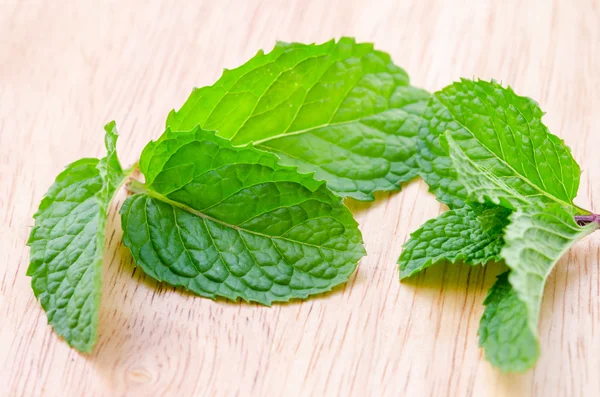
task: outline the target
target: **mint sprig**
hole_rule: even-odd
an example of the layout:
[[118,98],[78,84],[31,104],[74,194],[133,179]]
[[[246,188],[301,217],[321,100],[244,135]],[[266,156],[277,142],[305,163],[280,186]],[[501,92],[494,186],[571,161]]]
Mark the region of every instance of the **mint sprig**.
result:
[[[471,236],[467,241],[475,245],[482,235],[481,224],[469,220],[475,219],[473,204],[495,206],[509,220],[501,227],[495,229],[497,239],[494,254],[486,257],[484,248],[476,251],[482,262],[504,260],[511,270],[507,277],[501,277],[486,300],[486,309],[480,326],[481,344],[491,362],[506,371],[522,371],[534,365],[538,356],[537,326],[542,295],[546,279],[554,265],[573,244],[600,227],[594,216],[572,204],[579,185],[580,169],[564,142],[550,133],[541,120],[543,113],[535,101],[521,96],[495,82],[477,81],[463,79],[433,94],[424,115],[425,120],[421,130],[420,155],[421,174],[441,201],[468,213],[434,233],[427,234],[427,242],[442,239],[449,244],[428,261],[452,260],[457,257],[468,263],[473,261],[468,243],[454,237],[461,245],[449,238],[448,231],[459,230],[462,234]],[[418,231],[404,246],[410,248],[425,243]],[[399,260],[401,275],[411,264],[405,250]],[[497,217],[495,222],[502,222],[502,217]],[[428,222],[422,230],[430,227]]]

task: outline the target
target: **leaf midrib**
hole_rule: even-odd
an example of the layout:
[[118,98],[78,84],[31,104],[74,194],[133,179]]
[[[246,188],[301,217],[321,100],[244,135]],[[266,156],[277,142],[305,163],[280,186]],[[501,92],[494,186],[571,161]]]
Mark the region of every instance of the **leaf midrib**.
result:
[[[407,87],[414,88],[411,86],[406,86],[398,85],[392,91],[390,95],[387,99],[387,103],[385,108],[368,114],[363,114],[359,117],[344,121],[332,122],[342,105],[345,99],[342,100],[328,121],[320,125],[306,128],[294,131],[289,131],[289,128],[282,133],[251,142],[256,146],[268,147],[262,144],[270,141],[297,135],[299,135],[323,128],[337,127],[350,124],[359,123],[368,118],[388,112],[398,110],[406,113],[406,120],[411,114],[404,109],[405,105],[411,105],[416,102],[411,102],[399,107],[394,107],[390,106],[391,98],[395,91],[399,87]],[[351,89],[346,92],[346,96],[355,88],[357,83],[361,81],[365,76],[373,73],[366,73]]]
[[[542,189],[520,173],[514,168],[504,159],[501,158],[478,138],[473,132],[473,131],[460,121],[446,104],[441,99],[437,98],[446,108],[452,116],[452,119],[464,129],[487,151],[502,164],[508,168],[520,179],[548,198],[557,203],[572,208],[579,210],[574,204],[565,202],[546,191]],[[497,130],[493,129],[495,134],[497,134]],[[473,160],[467,156],[471,161]],[[527,195],[522,197],[528,197]]]
[[[231,228],[237,231],[241,231],[263,237],[272,240],[276,239],[288,241],[292,243],[313,247],[320,250],[324,249],[327,250],[346,253],[347,251],[329,247],[320,246],[301,241],[295,240],[281,236],[270,236],[266,234],[247,229],[239,226],[228,223],[196,210],[182,203],[172,200],[161,194],[148,188],[138,181],[132,181],[129,186],[129,190],[136,193],[141,193],[170,205],[188,212],[205,220],[209,220],[226,227]],[[345,237],[343,234],[339,236]],[[342,224],[345,230],[345,225]]]

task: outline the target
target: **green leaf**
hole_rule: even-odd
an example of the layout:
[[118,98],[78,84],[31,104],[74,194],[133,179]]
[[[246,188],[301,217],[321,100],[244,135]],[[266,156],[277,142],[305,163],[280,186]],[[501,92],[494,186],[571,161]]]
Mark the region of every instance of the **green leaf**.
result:
[[48,321],[57,333],[65,339],[69,345],[83,352],[90,352],[96,342],[102,277],[101,271],[105,236],[106,211],[115,190],[124,177],[116,155],[115,146],[117,135],[113,123],[106,126],[107,155],[104,159],[86,158],[73,162],[59,175],[44,197],[34,217],[35,223],[28,241],[30,248],[30,264],[26,274],[32,277],[32,289],[47,314]]
[[301,172],[314,172],[317,179],[326,181],[330,189],[342,196],[363,200],[372,200],[374,191],[400,190],[400,182],[410,181],[417,174],[416,153],[416,141],[422,113],[429,95],[426,91],[409,86],[409,78],[405,71],[393,64],[388,54],[373,49],[373,44],[357,43],[351,38],[343,38],[337,42],[331,41],[320,45],[279,42],[269,54],[260,52],[245,64],[233,70],[226,70],[221,78],[212,86],[195,89],[180,110],[169,115],[166,126],[175,131],[187,131],[199,125],[206,130],[217,130],[217,135],[229,139],[236,146],[252,143],[262,150],[270,151],[280,156],[282,164],[298,167]]
[[324,183],[315,181],[311,176],[278,164],[279,159],[275,155],[255,149],[251,146],[235,147],[227,140],[197,128],[188,132],[167,132],[156,142],[149,143],[140,160],[140,167],[146,178],[146,186],[132,185],[131,189],[141,193],[128,198],[121,209],[124,243],[131,251],[136,262],[148,276],[175,286],[182,286],[204,297],[223,297],[234,300],[241,299],[267,305],[324,292],[347,280],[356,267],[358,261],[365,253],[360,232],[351,214],[340,198],[327,189]]
[[503,244],[502,234],[504,228],[508,223],[509,210],[502,207],[475,204],[463,208],[447,211],[436,218],[428,221],[419,229],[411,234],[410,238],[405,244],[399,260],[401,279],[415,275],[430,266],[442,262],[455,263],[459,261],[472,265],[484,264],[490,261],[501,261],[499,254]]
[[540,350],[536,334],[528,325],[527,307],[514,290],[508,280],[508,272],[500,274],[484,302],[485,308],[479,327],[479,344],[485,351],[487,360],[493,365],[506,372],[519,372],[524,371],[532,367],[538,359]]
[[[435,93],[424,116],[428,120],[423,129],[419,162],[422,168],[422,176],[440,199],[451,206],[460,205],[460,201],[475,200],[483,203],[487,199],[491,202],[513,208],[535,202],[554,203],[571,206],[579,185],[580,169],[564,142],[550,133],[541,120],[543,113],[536,102],[529,98],[516,95],[511,88],[505,88],[494,82],[463,80]],[[448,149],[440,139],[444,133],[448,141]],[[451,163],[445,154],[450,149]]]
[[486,307],[480,326],[480,345],[485,349],[488,360],[504,371],[517,372],[531,368],[539,357],[539,343],[537,337],[539,313],[546,280],[555,264],[573,244],[597,229],[599,225],[594,223],[584,227],[578,226],[574,220],[574,212],[573,208],[565,209],[555,204],[547,206],[531,206],[521,208],[512,214],[504,236],[505,244],[500,253],[512,271],[500,275],[484,303]]
[[526,304],[528,316],[528,323],[532,332],[536,333],[540,306],[546,279],[555,264],[567,251],[576,242],[595,231],[599,226],[596,222],[583,227],[576,225],[574,218],[575,211],[571,208],[567,209],[562,208],[557,204],[544,207],[532,206],[521,208],[510,217],[511,222],[505,232],[505,245],[501,252],[501,256],[505,259],[506,263],[512,271],[509,277],[510,282],[519,297]]

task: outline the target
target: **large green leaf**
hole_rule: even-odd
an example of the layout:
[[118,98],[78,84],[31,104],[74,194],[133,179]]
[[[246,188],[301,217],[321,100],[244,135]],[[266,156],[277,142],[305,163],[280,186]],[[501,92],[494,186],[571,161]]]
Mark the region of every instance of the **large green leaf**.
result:
[[28,241],[30,248],[30,264],[26,274],[32,277],[32,287],[55,331],[72,346],[81,351],[90,352],[96,340],[101,290],[102,266],[107,208],[117,186],[122,182],[124,175],[116,155],[116,144],[117,134],[113,122],[106,126],[107,155],[104,159],[85,158],[72,163],[59,175],[44,197],[34,217],[35,223]]
[[261,149],[275,153],[282,159],[282,164],[296,166],[301,172],[314,172],[316,179],[325,180],[331,190],[343,196],[363,200],[372,200],[374,191],[400,190],[400,183],[411,179],[418,173],[415,158],[420,115],[429,97],[428,92],[409,86],[409,76],[399,67],[393,64],[388,54],[373,49],[373,44],[357,43],[351,38],[343,38],[337,42],[332,41],[319,45],[292,44],[279,42],[269,54],[260,52],[245,64],[233,70],[226,70],[223,75],[214,85],[195,89],[180,110],[169,115],[166,126],[175,131],[187,131],[199,125],[206,130],[217,130],[217,135],[231,140],[234,145],[252,143]]
[[131,250],[137,264],[152,278],[177,286],[182,286],[202,296],[211,298],[220,297],[258,302],[266,305],[323,292],[347,280],[356,267],[358,261],[365,253],[360,232],[351,214],[339,197],[328,190],[325,184],[314,180],[312,176],[278,164],[279,159],[274,155],[249,146],[233,147],[229,141],[199,129],[186,132],[167,132],[156,142],[150,143],[143,153],[140,164],[146,179],[146,185],[132,185],[131,189],[141,192],[128,198],[121,209],[125,245]]
[[[419,161],[423,177],[441,200],[452,206],[460,206],[462,201],[475,200],[483,203],[487,199],[494,203],[514,208],[534,202],[555,203],[571,206],[579,185],[580,171],[567,146],[558,138],[550,133],[541,120],[543,113],[535,101],[529,98],[516,95],[511,88],[505,88],[494,82],[463,80],[435,93],[424,116],[427,120],[423,128]],[[448,138],[452,161],[446,156],[447,150],[440,141],[444,134]]]
[[430,266],[442,262],[455,263],[459,261],[473,265],[484,264],[490,261],[500,261],[500,251],[503,245],[503,229],[508,223],[509,210],[502,207],[474,204],[459,209],[447,211],[436,218],[428,221],[419,229],[411,234],[410,239],[404,244],[402,253],[399,260],[401,279],[415,275]]

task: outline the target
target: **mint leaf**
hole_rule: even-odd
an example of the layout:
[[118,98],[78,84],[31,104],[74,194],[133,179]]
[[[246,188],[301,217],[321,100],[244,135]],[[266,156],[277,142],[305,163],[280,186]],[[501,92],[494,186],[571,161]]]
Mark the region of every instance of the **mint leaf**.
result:
[[226,70],[221,78],[212,86],[195,89],[180,110],[169,115],[166,126],[175,131],[187,131],[199,125],[206,130],[217,130],[217,135],[229,139],[235,146],[252,143],[261,149],[278,154],[282,164],[298,167],[301,172],[314,172],[317,179],[326,181],[330,189],[342,196],[362,200],[373,200],[373,192],[399,190],[400,184],[413,178],[418,170],[415,158],[417,134],[421,120],[419,116],[430,96],[426,91],[409,86],[409,76],[399,67],[393,64],[388,54],[373,49],[373,44],[357,43],[351,38],[343,38],[337,42],[331,41],[320,45],[279,42],[269,54],[260,52],[245,64],[233,70]]
[[565,209],[557,204],[546,206],[534,206],[524,207],[512,214],[504,236],[505,242],[501,255],[511,270],[510,274],[502,274],[492,288],[485,302],[486,307],[480,326],[480,345],[486,350],[486,356],[490,362],[505,371],[523,371],[533,366],[539,355],[539,345],[537,334],[539,312],[546,280],[555,264],[573,244],[598,229],[600,225],[592,223],[584,227],[578,226],[574,220],[574,208]]
[[158,141],[150,143],[144,151],[140,160],[140,167],[146,179],[146,185],[132,185],[131,189],[140,193],[128,198],[121,209],[124,243],[131,251],[136,263],[149,276],[176,286],[182,286],[199,295],[210,298],[223,297],[233,300],[242,299],[267,305],[324,292],[347,280],[356,267],[358,261],[365,253],[360,232],[351,214],[339,197],[328,190],[324,183],[315,181],[311,176],[278,164],[276,155],[258,150],[251,146],[235,147],[227,140],[197,128],[188,132],[166,132]]
[[460,261],[473,265],[484,264],[490,261],[497,261],[501,259],[499,255],[503,244],[503,229],[508,223],[509,210],[502,207],[475,204],[458,209],[447,211],[436,218],[428,221],[419,229],[411,234],[410,238],[405,244],[399,260],[401,279],[415,275],[431,265],[446,261],[452,263]]
[[47,314],[48,321],[57,333],[65,339],[69,345],[83,352],[90,352],[96,341],[102,278],[101,269],[105,235],[106,211],[113,194],[124,177],[116,155],[116,143],[117,135],[114,122],[106,126],[107,155],[104,159],[86,158],[73,162],[59,175],[44,197],[34,217],[35,223],[28,241],[30,248],[30,264],[26,274],[32,277],[32,289]]
[[519,297],[527,306],[530,329],[536,332],[539,309],[546,279],[554,265],[569,248],[578,241],[598,229],[600,225],[593,223],[583,227],[577,225],[574,220],[574,210],[562,208],[556,204],[542,208],[534,206],[522,208],[511,216],[511,222],[505,232],[505,246],[502,250],[501,254],[512,271],[508,279]]
[[[516,95],[511,88],[505,88],[494,82],[463,80],[435,93],[424,116],[428,120],[421,135],[428,134],[420,142],[421,151],[419,159],[423,177],[440,199],[452,206],[468,200],[483,202],[487,199],[494,203],[513,208],[534,202],[555,203],[571,206],[579,185],[580,171],[567,146],[558,138],[550,133],[541,120],[543,113],[536,102],[529,98]],[[452,162],[448,159],[444,145],[439,143],[443,133],[447,136],[451,152]],[[485,179],[479,174],[484,173]]]
[[487,360],[493,365],[506,372],[519,372],[524,371],[532,367],[538,359],[540,350],[535,331],[531,330],[528,323],[527,307],[514,290],[508,280],[508,272],[500,274],[484,302],[486,307],[480,323],[479,332],[480,337],[479,344],[485,351]]

